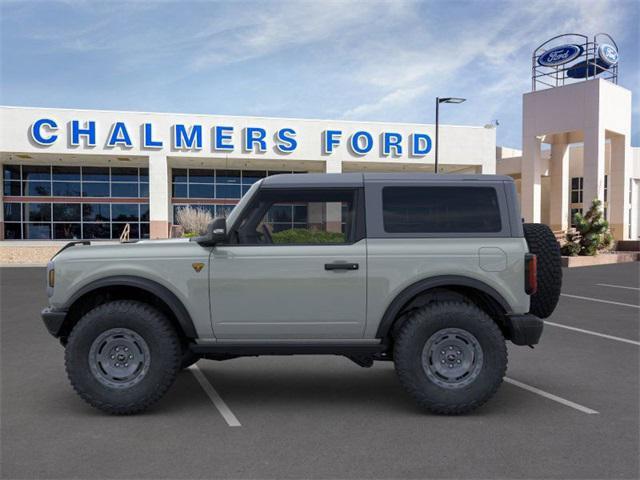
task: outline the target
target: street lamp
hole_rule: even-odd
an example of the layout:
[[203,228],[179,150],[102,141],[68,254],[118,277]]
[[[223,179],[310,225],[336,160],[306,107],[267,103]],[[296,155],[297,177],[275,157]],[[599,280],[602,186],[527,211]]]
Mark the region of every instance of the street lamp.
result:
[[435,173],[438,174],[438,152],[439,120],[439,107],[440,103],[449,103],[456,104],[463,103],[467,99],[456,97],[445,97],[441,98],[436,96],[436,111],[435,134]]

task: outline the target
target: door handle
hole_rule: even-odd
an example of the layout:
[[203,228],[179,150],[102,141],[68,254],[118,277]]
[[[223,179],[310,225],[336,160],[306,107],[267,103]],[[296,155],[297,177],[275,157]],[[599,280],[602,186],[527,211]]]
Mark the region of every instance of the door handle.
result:
[[334,263],[328,263],[324,265],[325,270],[329,271],[338,270],[358,270],[359,268],[359,264],[357,263],[340,263],[336,262]]

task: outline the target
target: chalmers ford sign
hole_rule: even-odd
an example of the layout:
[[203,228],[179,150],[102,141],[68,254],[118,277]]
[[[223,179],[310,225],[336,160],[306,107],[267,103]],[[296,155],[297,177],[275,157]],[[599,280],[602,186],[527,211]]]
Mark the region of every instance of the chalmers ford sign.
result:
[[[152,123],[131,124],[131,122],[117,121],[104,125],[92,120],[73,120],[61,123],[54,118],[36,118],[29,127],[30,140],[40,147],[47,147],[63,141],[71,147],[95,147],[99,143],[105,147],[127,149],[135,147],[150,150],[195,151],[207,151],[223,153],[259,153],[272,152],[278,155],[294,154],[300,145],[296,129],[290,126],[283,126],[271,132],[260,126],[251,126],[240,128],[228,125],[210,125],[175,123],[165,132]],[[377,150],[383,156],[409,155],[415,157],[425,157],[432,150],[432,138],[424,132],[404,133],[386,131],[378,135],[363,129],[346,134],[340,128],[321,130],[321,155],[331,155],[344,144],[353,155],[364,156]]]

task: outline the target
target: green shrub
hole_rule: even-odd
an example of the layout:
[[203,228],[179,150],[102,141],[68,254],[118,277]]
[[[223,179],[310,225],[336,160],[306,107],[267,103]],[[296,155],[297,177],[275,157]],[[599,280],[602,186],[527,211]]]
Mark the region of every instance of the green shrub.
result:
[[329,232],[317,230],[301,229],[290,229],[279,232],[272,233],[273,244],[314,244],[337,243],[345,243],[345,234],[338,232]]
[[595,198],[586,214],[576,213],[573,220],[576,226],[576,232],[569,232],[566,236],[567,243],[561,249],[563,255],[572,256],[596,256],[598,252],[610,249],[613,245],[613,238],[609,231],[609,224],[605,219],[601,207],[601,202]]

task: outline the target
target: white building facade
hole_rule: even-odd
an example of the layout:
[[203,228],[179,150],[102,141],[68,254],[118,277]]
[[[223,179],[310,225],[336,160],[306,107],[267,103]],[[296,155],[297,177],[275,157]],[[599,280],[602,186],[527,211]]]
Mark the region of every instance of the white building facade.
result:
[[[210,210],[215,215],[224,215],[253,183],[264,176],[286,172],[312,172],[397,171],[434,172],[434,125],[289,119],[14,107],[0,107],[0,159],[3,187],[0,214],[0,238],[10,240],[117,239],[128,223],[131,238],[167,238],[177,209],[188,204]],[[441,125],[439,132],[439,171],[443,173],[495,173],[496,157],[495,130],[483,127]],[[282,214],[281,223],[304,223],[304,212]]]

